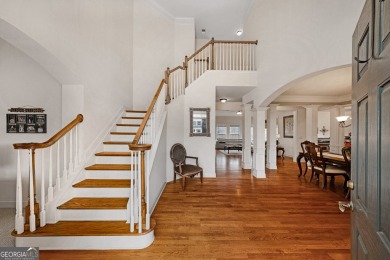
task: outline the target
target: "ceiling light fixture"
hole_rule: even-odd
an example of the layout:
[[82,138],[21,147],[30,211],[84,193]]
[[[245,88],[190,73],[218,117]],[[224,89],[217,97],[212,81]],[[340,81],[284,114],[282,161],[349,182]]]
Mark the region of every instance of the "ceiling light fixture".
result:
[[237,37],[238,36],[241,36],[243,34],[243,30],[242,29],[238,29],[236,32]]
[[242,111],[238,111],[237,114],[238,115],[242,115]]
[[227,101],[227,99],[225,98],[221,98],[220,101],[222,103],[226,103]]
[[351,126],[351,124],[347,125],[345,125],[345,121],[348,120],[349,116],[340,116],[336,117],[336,119],[339,123],[339,127],[343,127],[342,128]]

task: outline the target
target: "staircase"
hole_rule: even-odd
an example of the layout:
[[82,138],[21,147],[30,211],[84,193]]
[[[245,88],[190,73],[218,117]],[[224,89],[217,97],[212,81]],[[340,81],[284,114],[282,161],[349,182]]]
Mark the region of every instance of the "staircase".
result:
[[126,111],[120,122],[116,126],[115,132],[110,132],[110,140],[105,142],[103,151],[95,154],[95,164],[85,167],[85,178],[72,185],[71,193],[74,197],[58,206],[56,212],[59,222],[38,228],[33,232],[26,231],[21,234],[13,234],[16,238],[16,246],[38,246],[42,249],[138,249],[147,247],[153,242],[155,221],[151,221],[151,228],[139,234],[137,224],[135,226],[136,231],[130,232],[130,226],[127,222],[127,207],[130,191],[131,164],[129,147],[147,111]]

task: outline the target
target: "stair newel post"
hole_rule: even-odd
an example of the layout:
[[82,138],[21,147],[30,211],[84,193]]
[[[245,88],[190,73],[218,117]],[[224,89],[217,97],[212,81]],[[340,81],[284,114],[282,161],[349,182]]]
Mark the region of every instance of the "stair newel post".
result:
[[214,55],[214,38],[212,38],[211,43],[211,70],[215,70]]
[[149,192],[149,187],[146,186],[149,184],[149,181],[146,181],[147,176],[146,175],[145,151],[147,151],[151,149],[151,144],[130,144],[130,150],[134,151],[138,151],[140,152],[139,163],[140,179],[138,180],[140,184],[141,206],[141,213],[142,223],[139,223],[139,225],[145,225],[146,227],[146,223],[150,222],[150,220],[146,220],[147,214],[147,207],[148,207],[147,203],[146,192]]
[[20,150],[18,150],[17,161],[17,180],[16,199],[16,208],[15,225],[15,229],[18,235],[24,232],[24,220],[22,210],[23,212],[22,199],[22,188],[21,167],[20,154]]
[[165,104],[169,104],[171,100],[170,91],[169,75],[170,73],[169,68],[169,66],[165,72],[165,82],[167,87],[166,88],[166,95]]
[[185,89],[188,85],[188,56],[185,56],[185,60],[183,65],[185,72]]

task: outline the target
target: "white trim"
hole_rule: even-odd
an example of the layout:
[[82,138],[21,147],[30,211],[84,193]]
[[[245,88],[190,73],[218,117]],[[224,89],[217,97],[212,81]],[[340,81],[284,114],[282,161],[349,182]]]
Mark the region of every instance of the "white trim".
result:
[[152,215],[154,211],[154,210],[158,203],[160,199],[162,194],[163,194],[163,190],[164,191],[167,184],[167,182],[165,182],[161,190],[160,191],[160,192],[157,198],[156,202],[153,206],[153,207],[150,208],[150,215]]

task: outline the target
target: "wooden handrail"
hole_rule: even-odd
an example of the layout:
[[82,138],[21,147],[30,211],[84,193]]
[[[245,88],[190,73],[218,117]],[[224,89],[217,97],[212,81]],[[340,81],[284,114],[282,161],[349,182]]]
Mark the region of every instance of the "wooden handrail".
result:
[[169,74],[174,73],[172,72],[176,72],[175,71],[180,69],[185,70],[185,67],[183,66],[179,66],[181,65],[178,66],[173,69],[169,70]]
[[254,41],[238,41],[222,40],[214,40],[214,43],[226,43],[241,44],[253,44],[257,45],[258,44],[258,40]]
[[193,54],[192,55],[188,57],[188,60],[192,59],[194,57],[199,53],[205,49],[211,44],[212,44],[213,41],[214,43],[214,39],[211,40],[198,50]]
[[45,142],[41,143],[17,143],[13,144],[15,150],[16,149],[27,149],[32,150],[50,147],[51,146],[56,143],[59,139],[69,132],[72,128],[83,121],[83,116],[82,114],[78,114],[75,119],[58,132],[55,135]]
[[133,140],[131,145],[134,146],[134,145],[138,145],[139,139],[140,139],[149,118],[152,112],[154,106],[157,101],[157,100],[166,80],[164,79],[163,79],[160,84],[149,107],[141,124]]

